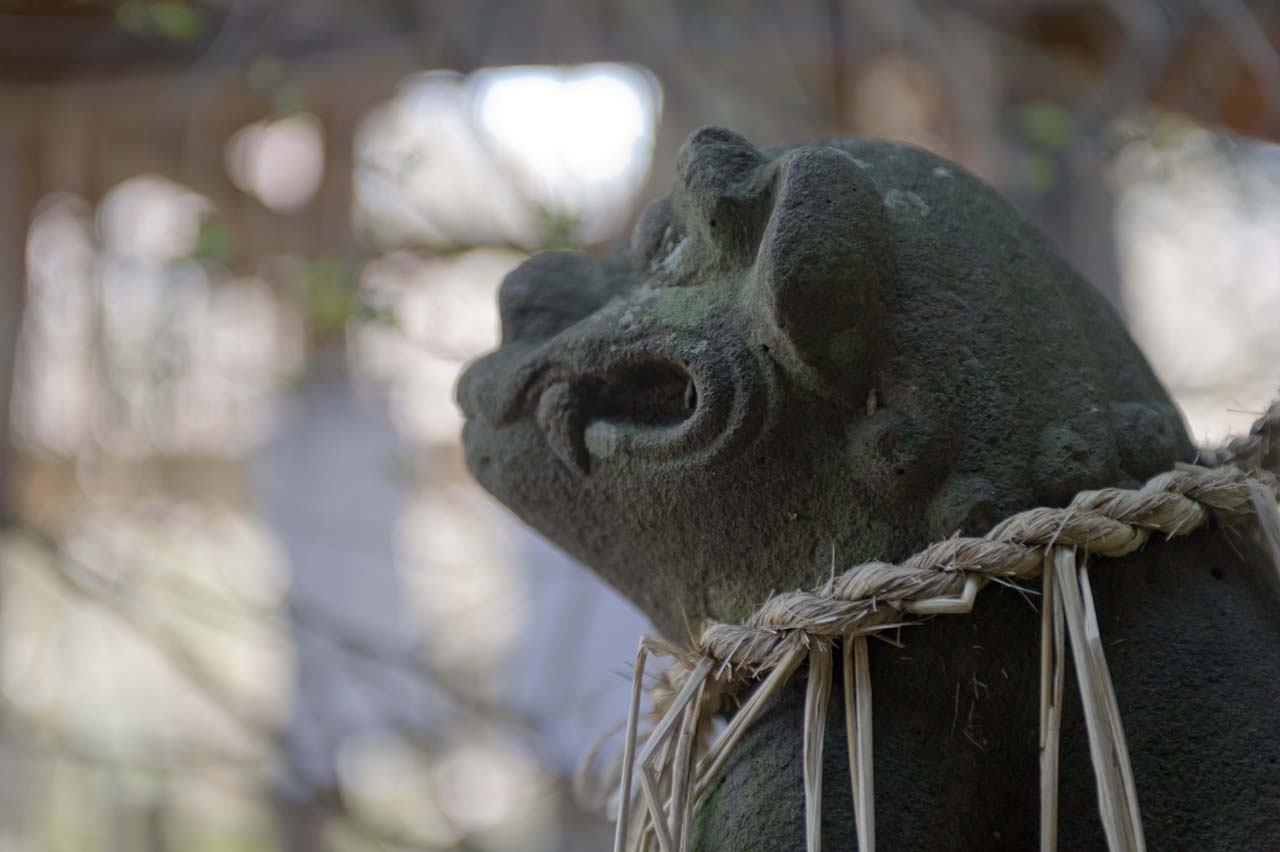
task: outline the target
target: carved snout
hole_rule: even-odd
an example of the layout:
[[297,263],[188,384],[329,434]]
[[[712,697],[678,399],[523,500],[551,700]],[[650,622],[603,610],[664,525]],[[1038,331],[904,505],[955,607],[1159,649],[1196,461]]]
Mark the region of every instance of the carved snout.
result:
[[472,364],[460,379],[457,399],[469,418],[477,418],[498,430],[528,419],[536,423],[551,451],[572,471],[583,476],[591,470],[588,431],[597,438],[595,453],[645,459],[657,462],[718,454],[733,440],[750,440],[742,427],[761,413],[761,384],[753,371],[753,361],[712,350],[697,335],[664,335],[656,339],[638,339],[623,343],[592,335],[589,322],[537,347],[514,343]]
[[887,291],[892,281],[894,262],[890,232],[880,195],[851,156],[835,148],[814,146],[794,150],[779,162],[775,201],[761,241],[756,266],[752,307],[759,330],[771,353],[805,386],[815,392],[861,402],[869,391],[870,371],[887,333]]
[[461,376],[455,392],[456,401],[466,416],[498,425],[510,420],[515,388],[525,381],[532,368],[530,356],[556,337],[588,318],[629,285],[626,279],[599,262],[580,254],[567,252],[544,252],[526,261],[506,276],[498,296],[503,344],[495,351],[473,362]]

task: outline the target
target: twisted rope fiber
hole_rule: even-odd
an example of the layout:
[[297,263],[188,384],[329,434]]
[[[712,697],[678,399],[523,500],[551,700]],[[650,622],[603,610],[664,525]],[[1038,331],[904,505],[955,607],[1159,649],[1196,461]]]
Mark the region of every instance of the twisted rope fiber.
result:
[[[679,790],[685,812],[695,805],[757,711],[807,654],[811,665],[828,672],[831,642],[843,640],[846,674],[858,673],[845,679],[847,717],[865,715],[865,754],[849,756],[861,849],[875,846],[870,811],[870,683],[865,661],[865,637],[924,615],[970,612],[976,594],[987,582],[1046,578],[1044,676],[1049,679],[1055,649],[1049,636],[1056,617],[1057,694],[1060,711],[1062,639],[1061,613],[1049,610],[1066,606],[1073,647],[1087,644],[1085,622],[1094,617],[1086,567],[1077,566],[1073,551],[1115,559],[1136,551],[1157,531],[1171,538],[1189,534],[1216,519],[1227,528],[1255,519],[1280,570],[1280,524],[1276,519],[1276,488],[1280,462],[1280,401],[1275,402],[1247,434],[1199,456],[1203,465],[1180,464],[1136,489],[1108,488],[1080,492],[1065,508],[1034,508],[1009,517],[981,538],[958,537],[936,543],[900,563],[872,562],[856,565],[814,590],[776,593],[740,625],[712,622],[688,650],[652,634],[642,640],[635,673],[637,690],[647,653],[673,659],[649,689],[656,725],[636,760],[636,691],[634,695],[623,764],[616,851],[633,832],[633,849],[647,849],[651,834],[664,852],[680,852],[688,847],[688,820],[673,809],[668,813],[657,799],[669,785]],[[1099,718],[1089,720],[1091,745],[1105,741],[1114,756],[1115,783],[1126,789],[1104,791],[1100,752],[1094,752],[1100,803],[1111,849],[1145,849],[1118,712],[1099,643],[1096,650],[1073,648],[1095,672]],[[765,674],[769,675],[711,748],[696,748],[706,756],[699,763],[677,748],[684,765],[672,765],[669,738],[677,733],[703,741],[711,711]],[[821,734],[812,735],[810,718],[824,719],[829,678],[811,678],[805,736],[809,849],[817,849],[817,791],[808,787],[820,784]],[[1042,740],[1052,738],[1052,778],[1042,775],[1042,795],[1056,820],[1056,730],[1045,732],[1052,690],[1042,683]],[[631,775],[638,763],[645,806],[629,826]],[[1055,849],[1056,828],[1042,835],[1042,849]],[[1070,576],[1075,586],[1052,593],[1065,580],[1051,572]],[[694,783],[691,797],[683,795],[688,783]]]
[[[901,563],[870,562],[854,566],[814,592],[794,591],[774,595],[741,625],[713,623],[706,627],[693,650],[675,657],[677,667],[689,669],[702,657],[728,666],[718,685],[724,689],[753,680],[756,671],[771,669],[784,658],[797,636],[839,638],[863,635],[902,621],[903,614],[928,615],[933,603],[958,599],[970,578],[1024,580],[1040,576],[1046,547],[1056,545],[1080,548],[1096,556],[1119,558],[1140,549],[1154,531],[1171,537],[1185,535],[1207,524],[1215,516],[1224,522],[1238,522],[1252,513],[1250,484],[1256,481],[1244,471],[1228,467],[1208,469],[1190,467],[1157,475],[1138,490],[1111,488],[1079,493],[1066,508],[1034,508],[1009,517],[981,538],[955,538],[933,544]],[[684,678],[672,676],[669,687],[679,687]],[[657,717],[667,709],[661,702],[654,707]]]

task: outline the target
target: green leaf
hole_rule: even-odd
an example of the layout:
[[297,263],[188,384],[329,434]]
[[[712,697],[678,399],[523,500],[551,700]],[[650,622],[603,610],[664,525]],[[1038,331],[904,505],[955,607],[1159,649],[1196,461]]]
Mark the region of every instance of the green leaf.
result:
[[1052,149],[1060,148],[1068,142],[1074,134],[1074,123],[1071,114],[1059,104],[1047,101],[1033,101],[1023,105],[1018,112],[1018,123],[1024,137],[1031,142]]

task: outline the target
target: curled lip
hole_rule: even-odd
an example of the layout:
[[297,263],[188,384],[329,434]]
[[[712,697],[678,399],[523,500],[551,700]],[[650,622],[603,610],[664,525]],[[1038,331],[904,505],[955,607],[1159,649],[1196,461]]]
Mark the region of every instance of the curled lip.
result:
[[536,421],[549,446],[556,455],[571,470],[581,475],[589,473],[590,459],[585,440],[586,425],[583,406],[575,393],[574,384],[568,381],[557,381],[544,388],[538,397],[536,412]]
[[576,367],[573,361],[600,361],[598,348],[594,358],[531,358],[518,367],[515,380],[507,384],[509,394],[497,410],[496,426],[509,425],[531,413],[551,450],[571,471],[584,476],[591,472],[591,456],[586,443],[587,428],[597,421],[622,426],[619,439],[628,454],[654,460],[685,458],[714,446],[730,427],[734,410],[739,407],[738,378],[728,361],[710,352],[703,341],[670,344],[663,346],[642,343],[612,348],[604,363],[592,363],[589,368]]

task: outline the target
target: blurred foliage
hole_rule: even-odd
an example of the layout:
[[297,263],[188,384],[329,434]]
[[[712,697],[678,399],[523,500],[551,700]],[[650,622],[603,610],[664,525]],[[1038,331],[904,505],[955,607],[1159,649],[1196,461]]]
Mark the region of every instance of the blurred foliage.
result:
[[1018,177],[1020,185],[1026,190],[1034,194],[1043,194],[1049,191],[1055,184],[1057,172],[1057,167],[1052,157],[1045,152],[1033,150],[1023,154],[1019,162]]
[[576,222],[573,217],[556,213],[545,209],[541,211],[545,217],[547,224],[547,233],[543,250],[571,250],[577,248],[572,239]]
[[230,266],[236,257],[235,239],[231,229],[215,217],[206,215],[202,217],[191,259],[220,266]]
[[398,317],[393,307],[380,305],[362,298],[357,300],[351,317],[354,321],[389,327],[398,327]]
[[368,298],[360,291],[361,259],[332,256],[320,256],[311,259],[306,263],[301,277],[300,302],[309,340],[316,344],[341,343],[351,322],[393,328],[398,327],[399,319],[393,306]]
[[116,21],[120,29],[133,35],[162,37],[177,42],[192,42],[204,35],[208,26],[208,14],[204,9],[180,0],[126,0],[116,9]]
[[302,305],[309,336],[315,342],[324,343],[341,340],[348,323],[356,313],[360,304],[357,295],[359,268],[352,260],[330,256],[319,256],[308,261],[302,276]]
[[1061,104],[1040,100],[1035,100],[1022,105],[1017,112],[1018,125],[1022,135],[1028,142],[1050,149],[1057,149],[1066,145],[1074,134],[1074,121],[1070,112]]
[[280,58],[270,54],[264,54],[255,58],[249,65],[245,73],[246,83],[250,91],[268,101],[272,104],[273,117],[279,119],[304,111],[307,107],[307,101],[301,89],[285,64]]
[[1059,168],[1056,160],[1076,136],[1075,122],[1071,112],[1062,104],[1044,100],[1034,100],[1023,104],[1014,111],[1014,118],[1017,135],[1025,147],[1017,169],[1018,182],[1026,190],[1034,194],[1042,195],[1052,189],[1057,181]]

